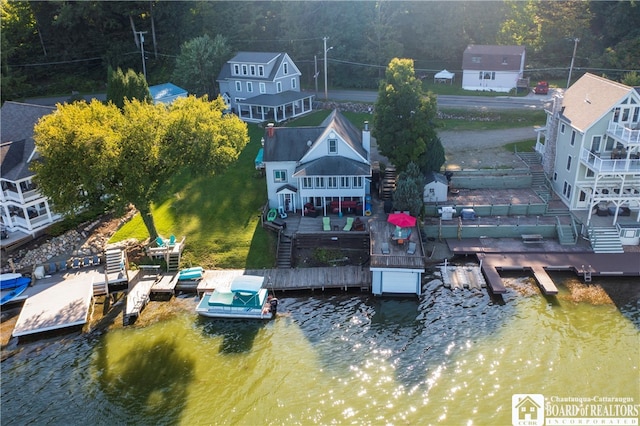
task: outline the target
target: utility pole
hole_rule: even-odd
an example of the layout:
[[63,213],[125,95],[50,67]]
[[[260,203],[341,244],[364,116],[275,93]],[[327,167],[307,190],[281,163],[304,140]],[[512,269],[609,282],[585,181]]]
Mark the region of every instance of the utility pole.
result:
[[328,37],[324,36],[326,37],[323,37],[324,49],[324,83],[325,97],[325,101],[329,100],[328,99],[327,74],[327,52],[332,49],[333,49],[333,46],[328,48],[327,47],[327,43]]
[[317,55],[314,55],[314,73],[315,87],[315,91],[316,99],[318,96],[318,77],[319,75],[317,61]]
[[567,83],[567,89],[569,88],[571,79],[572,72],[574,64],[575,57],[576,55],[577,45],[580,40],[579,38],[575,38],[573,39],[574,43],[574,47],[571,61]]
[[136,33],[139,37],[140,42],[141,54],[142,63],[143,69],[143,74],[146,80],[147,77],[146,72],[146,64],[144,50],[144,34],[148,33],[145,31],[137,31]]

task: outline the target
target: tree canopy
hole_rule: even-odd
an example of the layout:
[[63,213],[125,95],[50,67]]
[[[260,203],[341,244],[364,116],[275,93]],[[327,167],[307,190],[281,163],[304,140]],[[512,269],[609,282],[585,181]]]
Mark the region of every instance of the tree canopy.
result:
[[139,211],[150,235],[154,238],[157,234],[151,213],[151,205],[162,196],[161,187],[177,174],[188,171],[195,176],[209,175],[218,173],[235,161],[249,139],[246,124],[235,116],[223,114],[224,102],[219,98],[210,103],[207,98],[190,97],[177,99],[171,106],[150,104],[136,100],[125,101],[122,111],[112,103],[104,104],[97,101],[59,105],[57,111],[43,118],[35,127],[34,136],[37,149],[42,158],[34,167],[39,188],[53,203],[58,212],[73,214],[82,208],[97,207],[121,209],[132,203]]
[[389,63],[384,80],[380,83],[373,121],[374,125],[373,134],[377,139],[378,146],[381,154],[387,157],[400,171],[404,171],[411,162],[415,163],[422,172],[426,172],[439,169],[444,162],[444,150],[435,130],[435,120],[437,112],[436,96],[431,93],[424,93],[420,80],[416,78],[412,60],[395,58]]
[[172,77],[175,82],[186,89],[190,92],[200,96],[205,94],[212,97],[217,93],[216,86],[216,79],[224,63],[230,59],[231,50],[224,36],[218,35],[212,40],[206,33],[204,36],[198,37],[184,43],[181,48],[180,54],[176,60],[176,64]]
[[112,102],[121,109],[123,108],[126,100],[136,99],[145,102],[151,102],[152,99],[146,79],[142,73],[136,73],[134,70],[130,69],[125,73],[119,68],[116,70],[109,69],[109,74],[107,82],[107,91],[106,96],[107,102]]

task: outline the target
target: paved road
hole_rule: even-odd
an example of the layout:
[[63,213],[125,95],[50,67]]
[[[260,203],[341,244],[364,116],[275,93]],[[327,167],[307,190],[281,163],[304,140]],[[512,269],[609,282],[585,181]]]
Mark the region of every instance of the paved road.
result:
[[[438,95],[438,107],[458,108],[497,109],[516,109],[520,108],[531,109],[541,109],[551,101],[551,93],[547,95],[537,95],[529,94],[523,97],[500,96],[496,97],[472,96],[444,95]],[[374,103],[377,98],[377,91],[337,90],[330,90],[328,93],[329,100],[342,101],[367,102]],[[323,100],[323,95],[319,93],[318,99]]]

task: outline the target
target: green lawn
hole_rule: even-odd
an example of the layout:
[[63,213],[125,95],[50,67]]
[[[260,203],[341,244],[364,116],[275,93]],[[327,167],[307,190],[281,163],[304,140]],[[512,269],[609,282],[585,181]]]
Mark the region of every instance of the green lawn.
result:
[[[273,235],[261,228],[259,217],[260,209],[266,201],[266,181],[255,171],[254,160],[259,148],[263,130],[254,125],[249,125],[250,142],[245,148],[237,161],[223,173],[213,177],[191,179],[187,173],[176,177],[174,181],[168,183],[166,200],[153,206],[154,219],[159,233],[166,238],[173,233],[179,239],[186,235],[186,247],[182,257],[184,266],[199,265],[208,268],[272,268],[275,262],[275,239]],[[149,237],[140,218],[138,214],[133,219],[122,227],[112,238],[111,242],[132,238],[143,240]]]

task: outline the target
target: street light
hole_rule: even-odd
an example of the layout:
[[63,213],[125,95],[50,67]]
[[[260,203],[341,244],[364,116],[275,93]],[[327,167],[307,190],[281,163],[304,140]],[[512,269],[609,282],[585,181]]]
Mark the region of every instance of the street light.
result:
[[567,89],[568,89],[570,84],[572,72],[574,64],[575,57],[576,55],[577,45],[580,40],[579,38],[575,38],[573,39],[574,43],[574,47],[571,61],[567,83]]
[[333,49],[333,46],[327,48],[327,43],[328,37],[323,37],[324,47],[324,81],[325,97],[325,101],[329,100],[328,99],[327,84],[327,52],[332,49]]
[[144,52],[144,34],[146,34],[146,31],[138,31],[135,33],[137,33],[139,37],[141,50],[141,54],[143,69],[143,74],[146,81],[146,64]]

